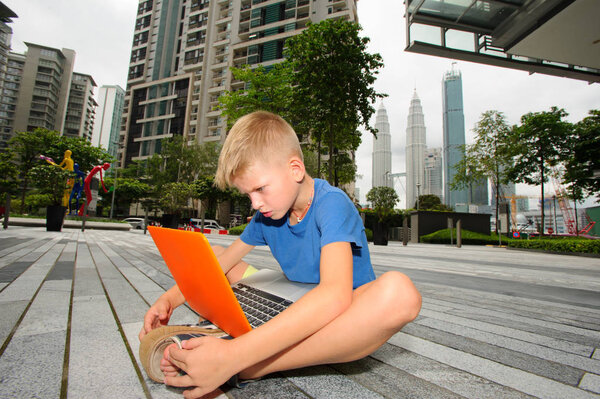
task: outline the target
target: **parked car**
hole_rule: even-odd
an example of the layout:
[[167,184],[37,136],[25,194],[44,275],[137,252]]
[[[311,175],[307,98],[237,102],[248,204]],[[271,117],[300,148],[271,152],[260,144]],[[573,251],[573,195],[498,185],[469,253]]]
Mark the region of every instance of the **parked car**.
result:
[[[225,230],[225,227],[220,226],[217,222],[217,221],[210,219],[205,219],[204,222],[204,228],[206,229]],[[201,219],[191,218],[189,223],[193,226],[192,227],[200,229],[202,221]]]
[[132,218],[127,218],[122,220],[122,222],[126,222],[130,224],[134,229],[144,229],[145,227],[145,222],[144,218],[140,218],[130,217]]

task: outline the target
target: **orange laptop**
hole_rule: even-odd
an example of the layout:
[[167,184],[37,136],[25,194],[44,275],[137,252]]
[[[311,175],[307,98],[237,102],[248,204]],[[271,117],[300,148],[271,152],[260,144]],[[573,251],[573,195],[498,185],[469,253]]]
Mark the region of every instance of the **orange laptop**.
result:
[[282,311],[312,288],[313,284],[294,283],[286,279],[282,272],[264,269],[237,283],[231,287],[218,262],[207,239],[203,233],[150,226],[148,229],[159,251],[186,300],[192,309],[230,335],[236,337],[267,321]]

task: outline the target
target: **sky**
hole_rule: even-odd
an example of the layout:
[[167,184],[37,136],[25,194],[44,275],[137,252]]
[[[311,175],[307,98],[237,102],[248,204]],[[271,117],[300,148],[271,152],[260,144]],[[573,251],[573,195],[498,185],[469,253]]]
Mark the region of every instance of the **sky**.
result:
[[[1,0],[20,17],[13,19],[12,52],[23,53],[26,49],[24,41],[56,48],[68,48],[76,51],[75,72],[92,75],[98,87],[117,84],[125,88],[138,0]],[[444,73],[452,68],[453,60],[444,58],[405,52],[406,40],[403,0],[360,0],[358,4],[359,23],[362,27],[361,35],[370,38],[368,52],[381,54],[385,66],[379,72],[375,87],[376,91],[389,95],[383,101],[389,119],[392,148],[392,173],[405,172],[405,158],[406,126],[410,102],[415,90],[421,100],[425,121],[428,147],[442,147],[442,80]],[[564,108],[569,115],[566,120],[576,122],[586,117],[589,109],[600,109],[600,84],[589,85],[587,82],[483,65],[459,61],[455,66],[462,74],[466,143],[473,141],[472,129],[482,113],[488,110],[497,110],[504,113],[509,124],[518,124],[521,116],[529,112],[547,111],[553,106]],[[356,182],[361,194],[361,204],[371,187],[372,135],[363,132],[363,141],[356,154],[359,177]],[[539,196],[539,187],[517,185],[517,194]],[[404,186],[398,182],[395,187],[401,199],[397,207],[405,208]],[[375,113],[370,124],[375,125]],[[551,185],[547,192],[552,196]]]

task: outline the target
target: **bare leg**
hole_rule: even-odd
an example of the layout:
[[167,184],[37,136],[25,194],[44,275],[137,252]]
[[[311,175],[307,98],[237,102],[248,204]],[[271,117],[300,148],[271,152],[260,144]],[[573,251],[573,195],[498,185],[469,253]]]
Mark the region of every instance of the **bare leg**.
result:
[[375,351],[406,324],[417,317],[421,306],[421,297],[416,288],[408,277],[398,272],[388,272],[371,282],[355,290],[352,303],[346,311],[319,331],[292,347],[241,372],[240,376],[245,379],[256,378],[273,372],[320,364],[347,362],[361,358]]

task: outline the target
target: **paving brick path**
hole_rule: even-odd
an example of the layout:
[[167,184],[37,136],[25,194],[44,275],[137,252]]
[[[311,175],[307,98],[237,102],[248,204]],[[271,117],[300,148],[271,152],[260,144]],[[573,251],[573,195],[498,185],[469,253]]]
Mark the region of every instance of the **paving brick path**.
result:
[[[377,275],[387,270],[400,270],[411,277],[423,294],[424,302],[420,316],[370,357],[352,363],[310,368],[277,374],[242,389],[217,391],[211,397],[248,398],[531,398],[600,398],[600,259],[514,251],[498,248],[464,246],[460,249],[444,246],[392,243],[386,247],[370,247]],[[49,233],[38,227],[12,227],[0,231],[0,398],[180,398],[182,391],[151,382],[145,375],[137,359],[139,330],[145,310],[174,282],[149,236],[139,231],[64,230],[60,233]],[[246,258],[257,267],[277,268],[267,248],[258,248]],[[173,314],[172,323],[191,323],[198,317],[190,310],[182,307]],[[227,246],[235,237],[209,236],[210,242]]]

